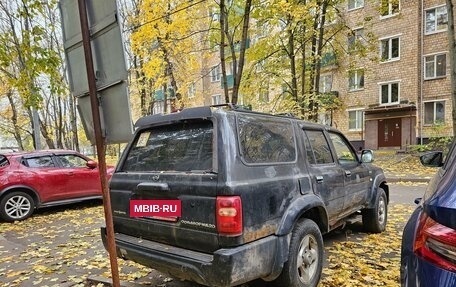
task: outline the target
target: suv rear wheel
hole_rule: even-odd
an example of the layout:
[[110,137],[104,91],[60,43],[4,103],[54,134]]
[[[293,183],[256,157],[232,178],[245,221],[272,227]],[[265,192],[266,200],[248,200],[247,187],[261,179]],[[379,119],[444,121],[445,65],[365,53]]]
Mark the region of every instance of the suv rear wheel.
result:
[[312,287],[317,286],[322,272],[323,252],[323,239],[319,228],[315,222],[309,219],[303,219],[298,222],[293,231],[290,245],[288,261],[284,265],[281,275],[275,280],[274,285],[281,286],[304,287]]
[[362,214],[363,224],[365,229],[370,232],[377,233],[383,232],[385,230],[387,221],[387,200],[385,191],[379,187],[378,189],[375,207],[371,209],[363,209]]
[[31,196],[26,193],[19,191],[15,191],[17,192],[12,192],[4,196],[0,202],[0,214],[1,218],[8,222],[12,222],[18,220],[23,220],[29,217],[33,213],[34,207],[34,202]]

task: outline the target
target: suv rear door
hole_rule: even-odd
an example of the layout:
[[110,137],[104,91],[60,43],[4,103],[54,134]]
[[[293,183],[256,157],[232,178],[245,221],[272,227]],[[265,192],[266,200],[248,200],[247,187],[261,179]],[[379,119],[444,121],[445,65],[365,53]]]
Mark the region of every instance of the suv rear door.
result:
[[315,130],[307,129],[303,131],[304,141],[309,168],[315,193],[319,194],[325,203],[327,210],[329,219],[331,224],[338,220],[343,208],[344,200],[344,177],[342,169],[336,164],[329,144],[323,130]]
[[[172,124],[151,126],[137,131],[134,141],[130,144],[110,182],[111,197],[114,219],[115,231],[121,233],[154,241],[205,252],[209,252],[217,249],[218,243],[215,214],[217,183],[218,178],[215,166],[215,138],[212,120],[201,120],[183,121]],[[152,218],[138,217],[131,217],[128,203],[130,199],[141,200],[181,200],[181,217],[156,217]]]

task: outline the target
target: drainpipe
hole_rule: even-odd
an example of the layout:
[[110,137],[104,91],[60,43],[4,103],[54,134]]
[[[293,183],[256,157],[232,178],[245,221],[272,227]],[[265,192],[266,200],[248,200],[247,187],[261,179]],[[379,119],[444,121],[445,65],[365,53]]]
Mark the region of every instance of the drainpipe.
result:
[[419,125],[420,141],[421,146],[423,143],[423,125],[424,115],[423,92],[423,69],[424,61],[423,62],[424,47],[424,0],[421,0],[420,15],[420,52],[419,59],[420,57],[419,63],[420,61],[419,76],[419,86],[420,94],[419,113],[419,117],[418,119],[420,123]]

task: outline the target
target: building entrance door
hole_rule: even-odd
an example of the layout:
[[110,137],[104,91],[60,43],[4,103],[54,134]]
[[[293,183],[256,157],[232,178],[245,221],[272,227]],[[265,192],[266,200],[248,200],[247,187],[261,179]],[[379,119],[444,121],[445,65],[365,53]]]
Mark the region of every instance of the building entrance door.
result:
[[378,147],[401,147],[401,118],[394,118],[392,119],[387,119],[379,120],[378,131]]

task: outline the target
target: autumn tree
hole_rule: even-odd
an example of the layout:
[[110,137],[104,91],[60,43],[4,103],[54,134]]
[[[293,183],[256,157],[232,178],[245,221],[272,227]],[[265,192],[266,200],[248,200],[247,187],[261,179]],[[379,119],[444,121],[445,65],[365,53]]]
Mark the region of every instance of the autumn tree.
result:
[[200,76],[201,66],[195,50],[198,41],[199,27],[197,23],[200,18],[199,2],[192,3],[184,0],[144,0],[139,3],[139,9],[135,21],[136,25],[132,31],[131,40],[131,47],[134,55],[138,56],[142,74],[138,74],[137,78],[149,82],[155,91],[163,92],[164,112],[168,112],[167,107],[169,101],[182,101],[181,95],[185,92],[188,86]]
[[[252,0],[246,0],[242,1],[238,0],[230,1],[220,0],[218,5],[220,18],[220,45],[219,43],[223,86],[226,103],[237,104],[239,95],[245,60],[245,54],[249,44],[249,35],[250,15],[252,7]],[[227,63],[230,67],[233,81],[231,96],[228,89],[227,71]]]
[[131,34],[135,31],[135,27],[139,27],[142,23],[141,22],[140,13],[143,1],[139,0],[129,1],[131,0],[120,0],[118,3],[120,18],[123,20],[122,25],[124,33],[124,43],[127,60],[130,66],[128,70],[129,72],[129,81],[130,85],[129,89],[130,97],[132,104],[132,110],[133,114],[139,117],[151,114],[152,112],[154,102],[152,96],[154,92],[153,81],[147,77],[146,77],[144,64],[149,55],[141,53],[133,53],[131,46]]
[[[0,2],[1,19],[0,24],[0,71],[2,80],[5,86],[9,87],[7,93],[8,101],[12,111],[21,109],[25,110],[28,116],[27,131],[31,130],[31,125],[35,110],[42,110],[36,126],[44,137],[48,147],[53,148],[57,142],[59,146],[63,146],[64,124],[66,120],[57,120],[58,114],[65,114],[61,111],[55,110],[57,106],[61,107],[62,102],[53,98],[62,95],[64,86],[61,66],[62,60],[56,40],[57,36],[52,34],[58,23],[52,15],[57,15],[55,10],[57,1],[46,2],[31,0]],[[18,129],[14,128],[16,132],[15,137],[21,147],[25,147],[21,140],[27,137],[27,133],[17,134]],[[13,128],[18,124],[12,119]],[[50,117],[50,112],[53,112],[53,117]],[[53,135],[58,134],[57,139]]]
[[274,94],[273,104],[268,108],[278,111],[282,110],[293,111],[303,117],[315,120],[322,103],[327,103],[328,96],[319,94],[319,85],[322,62],[326,55],[336,56],[340,49],[340,43],[337,43],[337,36],[348,29],[339,16],[337,7],[342,1],[328,0],[318,1],[314,0],[302,1],[288,0],[290,1],[273,1],[260,3],[258,9],[253,10],[253,17],[257,27],[253,31],[256,36],[255,43],[248,52],[249,60],[252,64],[249,70],[249,74],[246,78],[246,89],[252,91],[266,81],[270,84],[271,89]]

